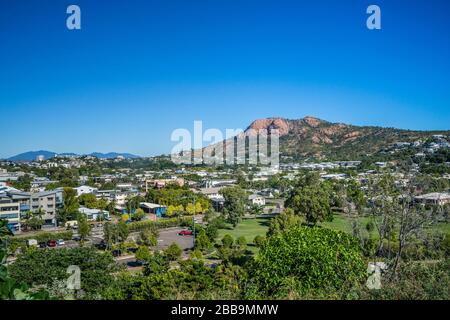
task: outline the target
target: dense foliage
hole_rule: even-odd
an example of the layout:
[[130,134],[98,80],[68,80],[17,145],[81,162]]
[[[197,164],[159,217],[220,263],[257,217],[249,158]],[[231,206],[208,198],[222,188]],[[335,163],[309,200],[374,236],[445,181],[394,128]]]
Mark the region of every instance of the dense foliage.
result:
[[295,286],[299,291],[318,290],[325,290],[351,286],[359,283],[364,278],[366,266],[363,261],[359,244],[356,239],[344,233],[317,227],[295,226],[290,229],[276,236],[268,238],[262,245],[253,265],[252,272],[257,288],[265,295],[276,295],[279,288],[291,281],[295,281]]
[[68,277],[67,268],[72,265],[78,266],[81,271],[81,292],[86,297],[95,298],[98,293],[109,285],[113,280],[112,272],[117,270],[112,257],[109,253],[102,253],[93,248],[49,249],[44,249],[30,248],[15,261],[10,267],[10,273],[12,278],[30,285],[43,285],[50,288],[57,281],[65,281]]

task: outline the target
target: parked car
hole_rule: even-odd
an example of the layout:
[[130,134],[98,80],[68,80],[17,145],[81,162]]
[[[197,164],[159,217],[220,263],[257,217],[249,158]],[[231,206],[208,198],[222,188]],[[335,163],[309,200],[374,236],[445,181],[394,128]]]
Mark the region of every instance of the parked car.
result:
[[131,253],[136,253],[138,249],[139,248],[130,247],[132,248],[128,248],[128,251]]
[[183,230],[179,232],[178,235],[183,236],[193,235],[193,231],[189,230]]
[[46,248],[47,246],[46,242],[40,242],[39,244],[39,248]]
[[99,250],[106,250],[107,246],[106,242],[103,239],[101,242],[95,245]]
[[71,239],[75,241],[79,241],[82,239],[78,236],[75,236]]
[[65,241],[63,239],[59,239],[58,241],[57,239],[57,244],[58,246],[62,246],[65,245]]
[[117,250],[113,250],[112,253],[113,257],[119,257],[121,255],[121,251],[116,249]]
[[57,245],[57,241],[55,240],[50,240],[47,242],[47,246],[50,247],[56,247]]

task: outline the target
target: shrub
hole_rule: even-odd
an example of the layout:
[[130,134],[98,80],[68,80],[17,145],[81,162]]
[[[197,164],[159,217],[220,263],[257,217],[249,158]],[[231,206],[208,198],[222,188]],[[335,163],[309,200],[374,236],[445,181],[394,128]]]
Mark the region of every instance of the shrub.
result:
[[166,256],[170,261],[174,261],[178,260],[181,256],[182,252],[182,250],[176,243],[172,243],[164,252]]
[[191,224],[192,218],[188,217],[182,217],[180,218],[174,218],[162,219],[154,221],[143,221],[130,223],[128,226],[130,232],[133,232],[145,230],[155,230],[165,228],[180,226],[186,226]]
[[237,238],[236,242],[240,249],[244,250],[246,248],[247,242],[246,238],[243,236],[241,236]]
[[268,238],[261,247],[252,267],[252,272],[260,290],[270,295],[274,294],[279,286],[294,279],[299,290],[306,292],[311,289],[325,291],[330,288],[340,288],[346,285],[351,285],[360,281],[365,277],[366,268],[362,258],[360,246],[357,239],[345,233],[317,227],[295,226],[276,236]]
[[265,237],[260,235],[257,235],[254,239],[253,241],[256,247],[261,247],[264,241],[265,241]]
[[233,245],[234,241],[233,237],[229,234],[226,234],[222,239],[222,243],[223,247],[229,248]]

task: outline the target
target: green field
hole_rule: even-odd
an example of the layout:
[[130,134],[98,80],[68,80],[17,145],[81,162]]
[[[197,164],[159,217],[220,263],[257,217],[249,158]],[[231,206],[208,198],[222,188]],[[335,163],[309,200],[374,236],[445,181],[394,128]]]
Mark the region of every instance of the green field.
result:
[[[228,223],[226,229],[220,229],[218,240],[222,239],[225,234],[230,234],[235,239],[241,236],[245,237],[248,244],[252,245],[255,236],[260,235],[265,236],[270,222],[270,218],[257,218],[253,219],[245,219],[234,229]],[[332,222],[320,222],[321,226],[335,230],[352,233],[352,227],[351,222],[348,217],[340,214],[335,214]],[[429,228],[430,232],[436,232],[436,231],[444,233],[450,236],[450,223],[439,223]],[[369,217],[360,217],[360,227],[364,235],[368,237],[368,233],[366,229],[366,224],[372,219]],[[375,238],[377,237],[377,231],[373,230],[370,235]]]
[[[329,222],[324,222],[320,223],[321,226],[335,230],[350,233],[352,233],[352,224],[349,218],[343,215],[339,214],[334,214],[333,219],[333,221]],[[369,235],[366,229],[366,224],[370,221],[370,217],[361,217],[359,220],[361,230],[362,230],[365,236]],[[373,236],[376,232],[375,230],[372,233]]]
[[[320,223],[321,226],[335,230],[342,231],[349,233],[352,233],[352,225],[350,219],[346,216],[339,214],[334,214],[333,221],[329,222],[324,222]],[[430,233],[440,232],[446,234],[450,237],[450,223],[438,223],[432,226],[427,227]],[[369,217],[361,217],[359,220],[361,230],[364,236],[368,236],[369,235],[366,229],[366,224],[372,219]],[[375,229],[371,232],[371,236],[376,238],[378,234]]]
[[227,224],[227,228],[219,230],[219,240],[226,234],[230,234],[235,239],[242,236],[246,238],[248,244],[252,244],[255,236],[260,235],[265,236],[270,222],[270,218],[256,218],[252,219],[243,219],[241,223],[234,229],[233,229],[231,225]]

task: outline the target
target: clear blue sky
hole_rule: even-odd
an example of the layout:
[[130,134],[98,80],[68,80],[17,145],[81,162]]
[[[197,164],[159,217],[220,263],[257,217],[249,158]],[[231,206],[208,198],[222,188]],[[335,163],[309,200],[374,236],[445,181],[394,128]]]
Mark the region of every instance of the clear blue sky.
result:
[[[0,127],[2,131],[0,142],[0,158],[26,151],[43,149],[59,152],[115,151],[149,155],[169,152],[175,143],[170,141],[170,133],[177,128],[193,129],[193,120],[203,120],[205,128],[245,128],[253,119],[272,116],[296,118],[312,115],[331,121],[365,125],[376,125],[415,129],[450,129],[450,1],[443,0],[373,1],[345,0],[334,1],[194,0],[127,0],[115,1],[71,0],[16,0],[0,2]],[[71,4],[79,4],[82,12],[82,31],[66,30],[66,7]],[[382,31],[369,31],[366,27],[366,9],[369,4],[378,4],[382,11]]]

